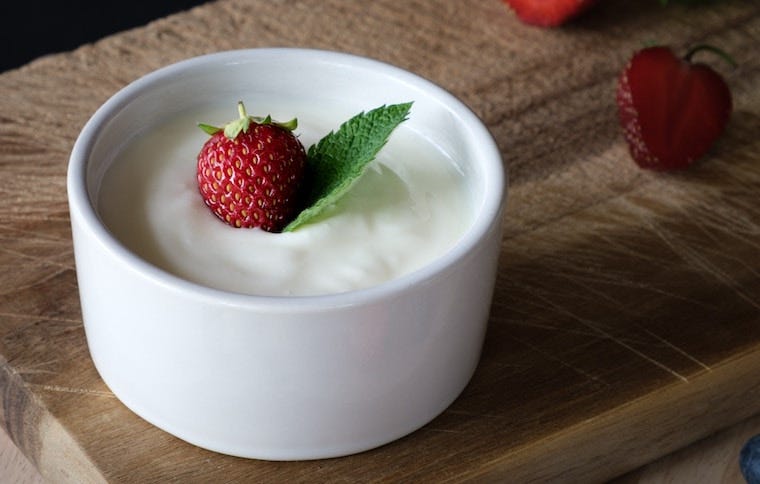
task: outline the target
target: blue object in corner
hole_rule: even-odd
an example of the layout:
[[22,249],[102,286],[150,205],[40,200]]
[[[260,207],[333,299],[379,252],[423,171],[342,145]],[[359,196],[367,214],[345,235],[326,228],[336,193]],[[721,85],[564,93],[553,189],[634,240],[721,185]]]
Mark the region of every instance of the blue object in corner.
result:
[[756,435],[747,441],[741,450],[739,457],[739,463],[741,471],[748,484],[760,484],[760,435]]

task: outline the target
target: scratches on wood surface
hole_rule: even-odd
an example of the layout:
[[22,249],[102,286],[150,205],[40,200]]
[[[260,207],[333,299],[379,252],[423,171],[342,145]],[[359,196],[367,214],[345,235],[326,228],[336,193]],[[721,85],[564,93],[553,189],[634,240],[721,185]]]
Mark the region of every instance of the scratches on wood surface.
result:
[[701,361],[685,351],[671,342],[663,338],[649,330],[645,328],[641,328],[645,333],[651,336],[669,347],[692,361],[707,371],[711,371],[710,367]]
[[111,391],[96,390],[84,388],[62,386],[60,385],[44,385],[32,384],[32,388],[42,391],[60,393],[58,392],[91,395],[101,397],[116,398]]
[[[730,130],[709,159],[682,173],[662,175],[646,174],[633,185],[600,205],[593,205],[551,225],[538,227],[528,234],[515,231],[505,239],[500,283],[509,296],[506,302],[494,301],[508,316],[495,322],[520,329],[520,336],[532,329],[530,339],[543,355],[565,354],[560,361],[572,368],[580,368],[572,358],[584,358],[571,348],[553,346],[558,338],[548,332],[578,336],[575,348],[591,344],[580,337],[603,339],[684,383],[694,374],[711,370],[715,357],[703,353],[708,345],[750,345],[758,338],[757,315],[760,308],[758,255],[760,247],[760,210],[752,201],[760,189],[760,168],[755,160],[760,144],[751,133],[760,131],[759,116],[739,113]],[[596,376],[605,369],[580,367],[581,371]],[[700,335],[710,335],[702,342],[695,344]]]
[[606,386],[610,385],[608,383],[576,366],[552,354],[542,351],[541,348],[526,341],[523,341],[518,338],[513,336],[515,340],[537,352],[549,360],[555,361],[588,379]]
[[[669,373],[678,379],[687,382],[687,378],[664,364],[649,356],[644,352],[635,348],[633,345],[616,336],[611,332],[606,330],[589,320],[573,313],[570,309],[558,305],[547,298],[542,298],[543,302],[556,310],[560,314],[580,323],[602,338],[606,339],[646,361]],[[581,372],[573,367],[571,367],[577,371]]]

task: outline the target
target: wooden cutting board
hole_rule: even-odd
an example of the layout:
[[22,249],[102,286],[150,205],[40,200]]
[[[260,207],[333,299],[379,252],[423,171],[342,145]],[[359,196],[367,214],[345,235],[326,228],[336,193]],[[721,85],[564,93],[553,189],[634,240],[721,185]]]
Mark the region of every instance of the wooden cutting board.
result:
[[[596,481],[613,477],[760,411],[760,54],[760,4],[753,1],[725,1],[709,7],[660,7],[658,2],[606,0],[566,29],[545,30],[523,26],[499,0],[258,1],[233,0],[210,3],[67,53],[46,57],[0,77],[0,423],[45,477],[55,482],[470,481]],[[81,324],[65,190],[67,158],[79,130],[96,108],[123,85],[165,64],[207,52],[260,46],[301,46],[346,51],[390,62],[432,79],[465,101],[490,126],[511,174],[505,236],[489,330],[479,368],[460,398],[433,422],[401,440],[359,455],[322,461],[279,463],[232,458],[195,448],[147,424],[124,407],[100,380],[90,360]],[[679,174],[655,174],[639,170],[630,160],[617,124],[614,92],[617,75],[633,51],[654,40],[680,49],[706,41],[730,51],[740,65],[734,69],[707,55],[704,59],[725,74],[734,95],[735,110],[728,130],[707,159]]]

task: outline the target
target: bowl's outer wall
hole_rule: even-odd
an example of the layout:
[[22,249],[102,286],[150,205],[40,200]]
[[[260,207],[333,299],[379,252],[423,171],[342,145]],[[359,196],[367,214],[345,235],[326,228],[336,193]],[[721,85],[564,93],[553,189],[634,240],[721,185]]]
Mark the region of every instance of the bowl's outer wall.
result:
[[133,411],[155,425],[191,443],[227,454],[266,459],[305,459],[343,455],[378,446],[415,430],[444,410],[465,387],[477,365],[485,333],[501,236],[497,224],[473,253],[439,276],[373,303],[330,308],[314,313],[257,310],[244,306],[218,307],[156,282],[122,263],[85,235],[76,221],[73,229],[86,336],[95,365],[110,389]]

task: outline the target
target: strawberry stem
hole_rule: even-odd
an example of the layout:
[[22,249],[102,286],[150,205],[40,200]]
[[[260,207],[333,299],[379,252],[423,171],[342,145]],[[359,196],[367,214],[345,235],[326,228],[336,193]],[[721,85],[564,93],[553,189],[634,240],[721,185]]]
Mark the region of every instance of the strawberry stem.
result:
[[739,66],[738,65],[731,56],[724,51],[718,48],[708,44],[698,44],[693,47],[688,51],[684,57],[684,60],[690,63],[692,62],[692,58],[697,52],[701,51],[706,50],[718,55],[720,57],[730,65],[735,68]]
[[238,119],[227,124],[224,128],[224,133],[227,138],[231,139],[235,139],[240,132],[247,132],[249,128],[251,120],[247,114],[244,105],[242,101],[238,101],[238,105],[239,119]]
[[237,108],[238,106],[238,111],[240,119],[246,119],[248,116],[244,105],[242,101],[238,101]]

